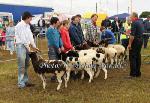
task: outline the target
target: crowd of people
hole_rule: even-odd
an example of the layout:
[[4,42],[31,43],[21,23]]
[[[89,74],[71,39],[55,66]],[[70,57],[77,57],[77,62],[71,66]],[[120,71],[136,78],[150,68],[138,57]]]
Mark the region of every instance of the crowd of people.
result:
[[[140,53],[142,46],[144,40],[144,48],[148,47],[147,46],[148,41],[149,37],[148,35],[143,35],[144,32],[149,33],[150,33],[150,16],[143,22],[139,20],[137,13],[133,13],[130,17],[126,18],[126,20],[120,20],[117,16],[113,22],[107,17],[106,18],[106,19],[102,21],[101,27],[97,26],[98,15],[94,13],[91,17],[90,21],[86,24],[85,29],[85,34],[83,33],[83,29],[81,25],[81,22],[82,16],[78,14],[72,17],[71,20],[65,20],[61,22],[59,20],[57,17],[52,17],[50,20],[50,25],[46,32],[46,36],[48,43],[48,56],[50,60],[57,60],[61,59],[62,54],[67,52],[71,50],[80,49],[84,48],[85,49],[98,46],[100,41],[102,40],[106,40],[110,44],[120,43],[121,42],[122,44],[126,49],[129,48],[129,56],[131,72],[130,71],[130,76],[137,77],[141,75],[140,71],[141,55]],[[30,51],[30,49],[29,45],[31,45],[35,48],[36,48],[30,23],[32,19],[33,16],[28,12],[24,12],[22,16],[22,21],[20,22],[15,26],[13,25],[13,21],[10,21],[8,27],[6,27],[5,31],[0,20],[0,49],[5,49],[5,45],[7,45],[7,50],[11,50],[10,51],[11,56],[15,50],[14,45],[14,36],[16,39],[16,50],[18,61],[18,86],[20,87],[31,86],[28,82],[28,78],[27,69],[29,64],[29,60],[28,51]],[[41,27],[41,31],[44,24],[45,25],[43,21],[42,20],[37,23]]]

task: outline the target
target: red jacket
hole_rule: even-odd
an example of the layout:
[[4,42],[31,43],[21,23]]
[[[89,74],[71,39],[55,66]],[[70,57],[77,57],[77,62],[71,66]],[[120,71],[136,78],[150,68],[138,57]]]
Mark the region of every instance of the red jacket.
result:
[[63,52],[66,52],[72,49],[73,47],[71,43],[68,29],[65,27],[61,27],[60,30],[60,32],[63,44],[65,51]]
[[[0,37],[0,39],[3,43],[4,42],[6,41],[6,37]],[[3,31],[1,34],[0,32],[0,36],[6,36],[6,35]]]

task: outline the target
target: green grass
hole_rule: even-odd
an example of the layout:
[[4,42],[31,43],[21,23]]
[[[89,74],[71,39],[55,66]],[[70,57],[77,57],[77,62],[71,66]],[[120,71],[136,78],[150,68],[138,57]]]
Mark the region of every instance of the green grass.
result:
[[[0,63],[0,103],[150,103],[150,65],[142,65],[142,77],[140,78],[129,79],[125,78],[129,73],[129,66],[124,69],[119,69],[108,70],[108,79],[104,81],[104,74],[105,73],[101,72],[100,77],[96,78],[91,84],[88,83],[88,79],[73,81],[75,80],[70,80],[68,84],[68,89],[64,88],[64,84],[63,84],[61,89],[58,93],[56,90],[57,83],[51,82],[50,79],[50,75],[47,75],[47,85],[46,90],[42,90],[42,83],[40,79],[35,73],[30,63],[29,72],[30,81],[35,84],[36,84],[35,87],[20,89],[17,88],[17,61],[12,61],[8,62]],[[2,50],[3,56],[4,54],[3,60],[11,58],[15,58],[15,56],[10,57],[7,51],[5,54]],[[40,48],[44,48],[41,50],[46,50],[46,43],[42,42],[43,43]],[[143,53],[149,53],[149,49],[145,49]],[[43,57],[47,58],[47,55]],[[48,52],[43,52],[46,53]]]

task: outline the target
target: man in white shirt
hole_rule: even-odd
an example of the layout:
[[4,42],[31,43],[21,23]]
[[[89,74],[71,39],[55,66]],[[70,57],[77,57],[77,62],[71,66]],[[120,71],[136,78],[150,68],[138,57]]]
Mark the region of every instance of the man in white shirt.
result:
[[28,76],[27,69],[29,65],[29,54],[28,56],[29,49],[29,45],[32,45],[35,49],[36,47],[36,46],[34,42],[33,36],[31,31],[30,28],[29,24],[32,19],[33,16],[28,12],[24,12],[22,16],[22,21],[17,24],[15,28],[16,44],[17,57],[18,61],[18,87],[21,88],[22,88],[30,86],[34,86],[28,82]]

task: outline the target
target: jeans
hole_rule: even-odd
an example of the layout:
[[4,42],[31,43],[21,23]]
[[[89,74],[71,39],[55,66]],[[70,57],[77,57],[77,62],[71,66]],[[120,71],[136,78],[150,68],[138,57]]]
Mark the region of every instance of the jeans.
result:
[[142,41],[143,43],[142,39],[134,39],[134,40],[131,47],[132,48],[129,52],[130,67],[130,76],[139,77],[141,76],[141,70],[140,72],[141,64],[141,55]]
[[6,41],[7,47],[7,49],[11,51],[9,52],[13,52],[15,50],[14,45],[14,41],[12,40],[8,40]]
[[27,52],[27,50],[23,44],[17,44],[16,46],[16,50],[18,62],[18,87],[25,87],[25,83],[28,82],[28,75],[27,71],[29,64],[29,56]]
[[49,46],[48,57],[49,55],[49,60],[59,60],[60,58],[60,54],[58,52],[57,48],[53,47],[54,46]]

